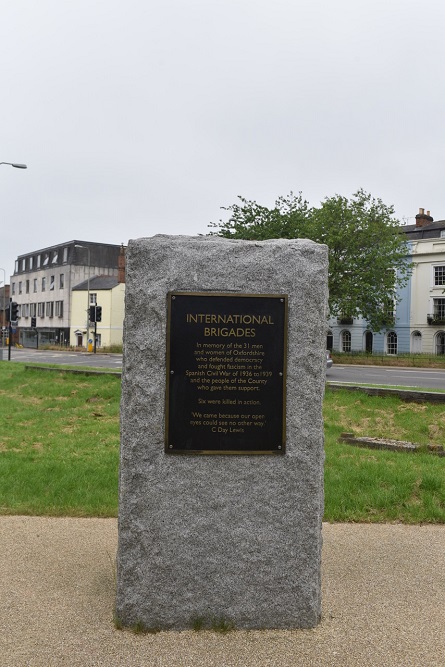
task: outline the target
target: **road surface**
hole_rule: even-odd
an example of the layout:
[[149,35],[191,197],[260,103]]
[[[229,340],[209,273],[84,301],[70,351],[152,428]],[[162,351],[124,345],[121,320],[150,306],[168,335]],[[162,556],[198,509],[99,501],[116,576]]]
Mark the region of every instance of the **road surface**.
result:
[[435,369],[387,367],[373,366],[359,366],[334,364],[332,368],[327,372],[327,381],[338,383],[351,383],[394,386],[417,387],[433,389],[441,389],[445,390],[445,370]]
[[[326,378],[328,382],[343,383],[353,383],[378,385],[416,387],[445,390],[445,370],[435,369],[387,367],[375,366],[360,366],[335,364],[327,373]],[[62,364],[77,366],[88,366],[118,370],[122,369],[122,354],[110,354],[37,350],[28,348],[11,348],[11,361],[29,363]],[[7,348],[3,348],[3,359],[6,360],[8,352]]]
[[[37,350],[29,348],[11,348],[11,361],[27,363],[58,364],[81,366],[88,366],[100,368],[115,369],[120,370],[122,366],[122,354],[98,354],[83,352],[72,352],[45,350]],[[7,360],[8,356],[8,352],[7,348],[3,348],[3,360]]]

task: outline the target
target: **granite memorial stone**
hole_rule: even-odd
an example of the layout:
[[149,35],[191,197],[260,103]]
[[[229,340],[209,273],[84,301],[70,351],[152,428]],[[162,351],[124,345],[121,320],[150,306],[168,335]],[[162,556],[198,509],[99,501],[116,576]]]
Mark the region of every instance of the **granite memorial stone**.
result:
[[321,611],[321,525],[323,513],[323,437],[322,404],[324,391],[328,248],[306,240],[239,241],[212,237],[156,237],[128,242],[122,386],[118,563],[116,616],[124,626],[140,625],[148,629],[187,629],[197,621],[209,627],[215,619],[238,628],[312,628],[319,622]]

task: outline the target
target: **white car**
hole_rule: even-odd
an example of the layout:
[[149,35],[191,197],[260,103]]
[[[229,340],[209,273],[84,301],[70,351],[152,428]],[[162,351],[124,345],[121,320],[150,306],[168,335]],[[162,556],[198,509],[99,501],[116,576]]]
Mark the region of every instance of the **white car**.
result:
[[331,368],[333,364],[333,360],[332,360],[330,351],[326,350],[327,369],[327,370]]

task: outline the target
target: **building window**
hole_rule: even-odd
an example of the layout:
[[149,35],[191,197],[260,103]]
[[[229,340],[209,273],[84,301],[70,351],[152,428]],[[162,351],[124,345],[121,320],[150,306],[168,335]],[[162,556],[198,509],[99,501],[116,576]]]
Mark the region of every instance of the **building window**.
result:
[[326,349],[332,351],[333,349],[333,334],[331,330],[328,330],[327,335],[326,345]]
[[18,273],[19,267],[19,262],[17,259],[15,262],[15,273]]
[[56,301],[55,304],[55,313],[56,317],[62,318],[63,316],[63,301]]
[[390,298],[387,298],[384,303],[383,307],[385,316],[385,320],[390,322],[395,320],[395,303],[394,299]]
[[15,295],[15,282],[13,282],[11,287],[11,291],[12,295]]
[[33,292],[36,293],[37,293],[37,278],[34,278],[33,283]]
[[55,284],[55,277],[56,276],[52,275],[50,277],[50,282],[49,291],[54,290]]
[[60,289],[64,289],[64,274],[60,274],[59,279],[59,287]]
[[66,246],[63,250],[63,261],[65,264],[68,260],[68,249]]
[[26,259],[22,259],[22,271],[25,271],[26,269]]
[[46,316],[50,318],[52,318],[54,315],[54,302],[46,302]]
[[434,315],[435,319],[441,320],[444,319],[445,321],[445,298],[436,298],[433,300],[434,308]]
[[54,251],[52,259],[52,264],[57,264],[58,260],[58,251]]
[[443,332],[439,332],[437,333],[435,343],[436,341],[436,354],[439,355],[444,355],[445,353],[445,333]]
[[433,267],[434,273],[434,286],[444,286],[445,284],[445,265],[438,265],[440,266],[435,266]]
[[342,332],[341,336],[342,346],[342,351],[345,352],[351,352],[351,332],[347,330]]
[[353,322],[353,317],[342,313],[341,312],[338,316],[337,320],[337,324],[350,325],[352,325],[354,321]]
[[38,305],[38,317],[43,318],[45,315],[45,303],[43,302],[39,302]]
[[22,294],[22,281],[19,281],[18,285],[19,289],[19,294]]
[[29,270],[32,270],[33,269],[33,265],[34,261],[33,263],[34,258],[32,256],[30,257],[29,258]]
[[26,318],[30,317],[29,316],[29,304],[24,304],[22,307],[22,316]]
[[49,263],[49,253],[45,253],[43,257],[43,266],[47,266]]
[[394,332],[389,332],[387,336],[387,354],[390,355],[397,355],[397,334]]
[[37,311],[37,305],[36,303],[32,303],[31,305],[30,303],[30,313],[31,317],[36,317]]
[[365,351],[370,354],[372,354],[373,350],[373,335],[372,331],[367,330],[365,334]]
[[42,287],[41,288],[42,292],[46,291],[46,277],[42,277],[42,284],[41,282]]
[[90,293],[90,304],[92,305],[96,305],[97,303],[97,293]]
[[27,280],[25,282],[25,290],[26,294],[29,294],[30,288],[30,282],[31,281]]
[[37,263],[36,261],[37,265],[37,268],[40,268],[41,264],[41,256],[39,255],[37,255]]

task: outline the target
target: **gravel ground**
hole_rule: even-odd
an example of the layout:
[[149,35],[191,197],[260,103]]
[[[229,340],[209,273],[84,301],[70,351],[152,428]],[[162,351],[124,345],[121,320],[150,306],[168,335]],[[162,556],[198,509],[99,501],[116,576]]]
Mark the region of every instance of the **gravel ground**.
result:
[[445,526],[362,525],[348,524],[323,525],[323,620],[315,630],[269,631],[234,631],[224,635],[212,632],[164,632],[147,636],[116,630],[113,624],[117,522],[112,519],[89,519],[18,517],[0,517],[0,667],[109,667],[372,667],[445,667]]

